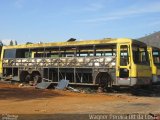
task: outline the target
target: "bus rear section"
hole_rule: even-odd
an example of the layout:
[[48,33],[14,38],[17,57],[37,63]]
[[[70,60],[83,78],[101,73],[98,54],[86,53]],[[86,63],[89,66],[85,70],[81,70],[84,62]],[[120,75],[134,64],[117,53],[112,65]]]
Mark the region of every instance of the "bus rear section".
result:
[[152,71],[152,83],[155,84],[159,84],[160,82],[160,49],[155,47],[148,46],[148,50],[150,62],[150,64]]

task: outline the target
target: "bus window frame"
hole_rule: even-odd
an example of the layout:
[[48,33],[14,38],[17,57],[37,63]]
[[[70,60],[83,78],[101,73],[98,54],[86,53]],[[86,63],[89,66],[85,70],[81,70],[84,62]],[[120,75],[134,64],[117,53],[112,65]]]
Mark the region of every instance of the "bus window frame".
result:
[[[3,58],[6,59],[15,59],[16,57],[16,49],[5,49],[4,50]],[[14,50],[14,58],[13,56],[11,57],[8,56],[7,58],[6,53],[6,51],[13,51]],[[13,54],[12,53],[12,55],[13,55]]]
[[[143,65],[150,65],[148,51],[147,50],[147,46],[143,46],[142,44],[142,46],[138,44],[132,44],[132,48],[133,62],[134,64]],[[138,61],[137,63],[135,60],[136,59],[134,55],[135,54],[134,51],[134,49],[137,48],[138,50],[136,51],[135,52],[138,52],[138,55],[136,56],[139,56],[138,59],[141,59],[141,62]],[[142,52],[144,52],[139,50],[141,49],[143,48],[144,50],[146,58],[146,60],[144,63],[142,60]],[[135,48],[134,48],[134,47],[135,47]]]
[[[153,63],[158,66],[160,66],[160,49],[153,49],[152,51]],[[155,59],[153,58],[155,58],[154,52],[158,52],[158,55],[156,57],[159,57],[159,63],[155,63]]]

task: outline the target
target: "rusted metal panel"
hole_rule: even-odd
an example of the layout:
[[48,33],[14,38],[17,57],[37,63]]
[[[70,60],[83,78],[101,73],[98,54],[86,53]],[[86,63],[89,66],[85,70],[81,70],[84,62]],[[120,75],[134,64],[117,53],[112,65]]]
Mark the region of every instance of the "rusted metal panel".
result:
[[51,67],[55,68],[57,67],[61,68],[65,67],[72,68],[76,67],[79,68],[94,68],[92,67],[101,68],[115,68],[116,64],[116,58],[115,56],[111,56],[109,57],[72,57],[52,58],[27,58],[9,59],[3,59],[3,67],[17,67],[15,66],[22,67]]

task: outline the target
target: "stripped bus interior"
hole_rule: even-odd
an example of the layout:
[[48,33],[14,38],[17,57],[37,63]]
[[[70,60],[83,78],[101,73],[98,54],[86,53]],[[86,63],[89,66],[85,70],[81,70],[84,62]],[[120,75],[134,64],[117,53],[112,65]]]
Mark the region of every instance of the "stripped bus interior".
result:
[[[56,59],[61,58],[65,60],[61,61],[62,65],[60,66],[55,66],[53,67],[48,65],[44,65],[45,64],[49,63],[48,61],[43,63],[43,76],[44,79],[50,80],[54,82],[57,82],[62,79],[65,79],[70,81],[70,83],[93,83],[92,77],[92,73],[93,69],[92,67],[94,63],[96,69],[96,64],[99,64],[98,58],[111,57],[109,56],[115,57],[116,53],[116,44],[108,44],[106,45],[94,45],[82,46],[56,47],[36,48],[26,49],[28,48],[22,49],[6,49],[4,52],[4,59],[17,59],[21,60],[25,58],[27,60],[28,58],[31,59],[41,59],[45,61],[47,59]],[[20,66],[19,64],[19,67],[7,68],[9,67],[4,68],[4,75],[6,76],[10,75],[14,76],[18,76],[18,70]],[[76,64],[77,61],[74,60],[69,58],[74,58],[81,59],[81,61],[80,61],[83,65],[75,67],[71,64]],[[101,61],[102,65],[105,59],[102,59]],[[25,62],[29,65],[29,60]],[[23,77],[19,79],[24,79],[24,74]],[[87,58],[91,58],[88,61]],[[29,77],[33,78],[33,75]],[[70,64],[71,65],[66,65],[66,64]]]

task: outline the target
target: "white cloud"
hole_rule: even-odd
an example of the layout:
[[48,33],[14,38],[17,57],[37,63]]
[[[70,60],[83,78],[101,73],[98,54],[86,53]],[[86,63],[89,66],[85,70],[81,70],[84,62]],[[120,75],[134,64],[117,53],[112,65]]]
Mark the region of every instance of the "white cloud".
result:
[[81,20],[77,22],[84,22],[89,23],[92,22],[90,23],[96,22],[100,22],[114,20],[121,19],[121,17],[119,16],[104,16],[106,17],[102,17],[93,19]]
[[127,8],[123,9],[118,10],[120,11],[114,12],[108,12],[108,14],[107,15],[103,15],[103,16],[90,19],[83,20],[77,21],[80,22],[87,22],[85,23],[94,22],[100,22],[114,20],[123,19],[127,17],[133,17],[137,15],[139,15],[151,13],[159,13],[160,11],[160,1],[156,2],[152,2],[144,5],[138,5],[138,4],[135,6],[131,6]]
[[24,0],[15,0],[14,5],[16,6],[14,7],[21,8],[22,8],[24,4]]
[[103,8],[104,8],[104,4],[100,3],[92,3],[90,4],[82,10],[87,11],[94,11],[92,12],[100,10]]

